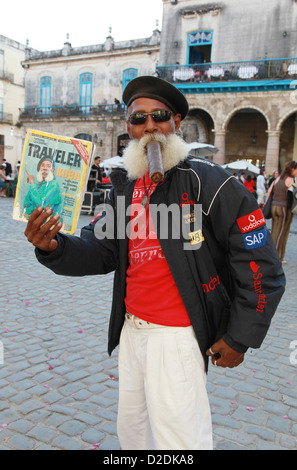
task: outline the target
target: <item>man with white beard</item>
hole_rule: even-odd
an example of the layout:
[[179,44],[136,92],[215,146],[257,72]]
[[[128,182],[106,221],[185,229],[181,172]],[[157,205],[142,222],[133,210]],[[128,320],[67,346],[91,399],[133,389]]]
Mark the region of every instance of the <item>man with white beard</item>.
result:
[[60,212],[62,205],[62,199],[59,185],[54,178],[54,161],[49,157],[42,157],[37,166],[37,173],[36,178],[37,182],[35,182],[35,177],[27,172],[27,180],[30,185],[28,192],[25,197],[24,202],[24,208],[23,213],[26,218],[29,218],[32,213],[36,208],[49,206],[54,214]]
[[[44,223],[53,211],[39,207],[31,216],[24,234],[35,247],[38,261],[59,275],[77,276],[115,272],[108,346],[109,355],[119,344],[119,387],[118,434],[122,450],[208,450],[213,448],[211,416],[206,387],[206,375],[209,357],[214,366],[232,368],[241,364],[248,347],[259,348],[269,328],[270,322],[284,291],[285,279],[280,261],[256,200],[231,174],[207,159],[188,156],[188,145],[176,134],[188,111],[187,99],[175,86],[157,77],[143,76],[131,81],[124,90],[123,100],[127,107],[127,128],[131,141],[124,154],[125,172],[118,170],[111,176],[113,187],[106,202],[106,213],[91,224],[93,231],[88,238],[69,236],[59,233],[61,225],[56,214]],[[160,207],[161,222],[168,216],[168,231],[164,237],[156,220],[152,223],[153,206]],[[177,236],[180,226],[188,229]],[[171,214],[163,209],[176,208]],[[203,223],[197,226],[199,214]]]

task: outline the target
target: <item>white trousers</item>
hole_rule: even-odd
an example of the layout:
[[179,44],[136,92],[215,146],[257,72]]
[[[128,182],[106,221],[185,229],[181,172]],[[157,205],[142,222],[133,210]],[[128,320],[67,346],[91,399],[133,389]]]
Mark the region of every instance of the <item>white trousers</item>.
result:
[[118,435],[122,450],[212,450],[212,433],[211,416],[206,387],[206,378],[204,362],[192,327],[166,327],[145,322],[127,314],[121,335],[119,351],[119,390]]

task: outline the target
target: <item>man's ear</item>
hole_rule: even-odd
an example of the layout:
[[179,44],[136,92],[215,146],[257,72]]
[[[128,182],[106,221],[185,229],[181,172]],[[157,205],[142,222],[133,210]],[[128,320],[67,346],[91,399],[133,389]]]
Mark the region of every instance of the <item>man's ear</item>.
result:
[[127,130],[128,136],[129,134],[130,139],[132,139],[131,128],[130,123],[128,120],[126,123]]
[[175,128],[175,132],[177,132],[179,130],[181,122],[181,114],[177,114],[172,118],[174,118]]

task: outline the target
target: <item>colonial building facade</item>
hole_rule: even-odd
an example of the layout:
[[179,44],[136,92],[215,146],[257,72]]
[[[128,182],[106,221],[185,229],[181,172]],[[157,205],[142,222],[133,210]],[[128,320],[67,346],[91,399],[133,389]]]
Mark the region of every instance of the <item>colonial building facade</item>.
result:
[[202,0],[163,0],[163,20],[159,75],[170,80],[187,95],[191,109],[188,117],[184,124],[184,134],[191,134],[191,139],[197,135],[200,141],[206,140],[216,145],[220,149],[214,158],[219,164],[238,159],[248,159],[258,165],[265,166],[267,173],[271,173],[275,168],[283,168],[286,161],[297,158],[297,141],[296,124],[297,96],[295,91],[297,72],[297,32],[296,28],[297,14],[297,0],[224,0],[217,2],[206,2]]
[[149,38],[119,42],[115,42],[110,34],[104,44],[85,47],[72,48],[68,40],[61,50],[45,52],[33,51],[27,48],[24,62],[26,95],[25,100],[25,107],[22,111],[21,118],[24,130],[31,128],[67,136],[80,138],[96,142],[97,155],[106,158],[121,154],[129,139],[126,129],[124,114],[125,109],[121,101],[122,92],[128,82],[136,76],[154,74],[159,57],[160,33],[157,28]]
[[24,105],[24,97],[25,93],[24,80],[24,71],[21,64],[25,57],[25,46],[9,38],[0,35],[0,164],[4,157],[14,168],[17,161],[21,155],[23,140],[23,132],[20,128],[19,119],[19,111]]
[[[107,37],[104,44],[73,49],[68,40],[60,51],[36,52],[27,48],[24,62],[26,95],[24,108],[20,118],[25,132],[28,127],[66,135],[83,137],[97,142],[97,154],[105,158],[120,154],[127,142],[124,110],[121,100],[122,91],[130,79],[140,75],[155,74],[172,82],[187,95],[190,106],[189,116],[181,123],[184,140],[214,143],[220,151],[212,158],[220,164],[237,159],[247,159],[260,166],[265,166],[267,175],[277,168],[282,168],[287,161],[297,157],[297,135],[296,128],[297,94],[295,90],[297,74],[297,43],[296,38],[297,0],[222,0],[214,3],[201,0],[161,0],[163,4],[163,17],[162,34],[157,28],[150,38],[115,43],[111,35]],[[114,103],[115,97],[121,103]]]

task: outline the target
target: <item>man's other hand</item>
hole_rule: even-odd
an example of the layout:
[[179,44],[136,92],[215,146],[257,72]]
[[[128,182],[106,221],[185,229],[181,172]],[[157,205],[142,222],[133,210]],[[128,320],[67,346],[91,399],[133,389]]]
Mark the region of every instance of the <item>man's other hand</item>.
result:
[[212,363],[216,366],[227,367],[232,368],[237,366],[243,362],[244,358],[244,354],[236,351],[226,344],[226,342],[222,339],[221,339],[215,343],[207,350],[206,354],[211,357]]

